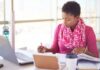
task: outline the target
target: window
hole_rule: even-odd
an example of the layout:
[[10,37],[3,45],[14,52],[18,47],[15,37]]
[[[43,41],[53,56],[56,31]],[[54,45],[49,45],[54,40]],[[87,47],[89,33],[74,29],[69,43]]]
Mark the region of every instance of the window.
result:
[[0,21],[3,21],[4,19],[4,1],[2,0],[0,0]]
[[0,0],[0,35],[4,34],[3,33],[4,20],[4,1],[2,0]]
[[43,19],[51,19],[52,17],[52,12],[53,14],[52,9],[52,0],[41,0],[43,1],[39,0],[14,0],[14,4],[15,16],[15,20],[19,20],[17,21],[22,20],[30,20]]
[[38,45],[39,47],[40,43],[43,43],[44,46],[45,44],[48,48],[51,44],[51,42],[53,38],[53,34],[56,23],[55,21],[56,19],[55,20],[56,15],[55,14],[55,10],[56,6],[55,5],[55,1],[53,0],[14,0],[14,4],[15,16],[15,47],[18,48],[27,47],[29,49],[34,49],[36,52]]
[[53,26],[54,22],[52,21],[47,21],[43,22],[38,22],[24,23],[20,24],[22,23],[16,24],[16,30],[15,43],[15,47],[18,48],[27,47],[29,49],[34,49],[36,51],[38,46],[42,43],[44,43],[42,44],[48,47],[50,46],[52,38],[53,28],[54,24]]

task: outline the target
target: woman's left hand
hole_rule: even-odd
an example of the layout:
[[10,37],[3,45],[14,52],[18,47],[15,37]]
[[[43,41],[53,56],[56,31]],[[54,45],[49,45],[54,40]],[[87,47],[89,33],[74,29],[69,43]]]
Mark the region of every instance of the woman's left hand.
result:
[[87,49],[84,47],[77,47],[79,48],[75,48],[72,50],[72,54],[73,53],[77,54],[86,53]]

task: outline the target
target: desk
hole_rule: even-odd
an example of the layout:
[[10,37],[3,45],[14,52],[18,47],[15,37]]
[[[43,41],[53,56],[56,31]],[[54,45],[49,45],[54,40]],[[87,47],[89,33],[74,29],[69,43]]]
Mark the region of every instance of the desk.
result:
[[0,60],[0,63],[4,64],[4,68],[3,66],[0,70],[35,70],[33,65],[32,64],[30,65],[23,66],[17,65],[8,61],[4,60]]
[[[0,69],[1,70],[45,70],[43,69],[39,69],[35,68],[35,66],[33,64],[22,66],[17,65],[10,62],[2,59],[1,61],[0,59],[0,63],[3,63],[4,65],[4,67]],[[79,69],[82,70],[98,70],[96,69]],[[65,66],[60,69],[61,70],[66,70],[66,67]]]

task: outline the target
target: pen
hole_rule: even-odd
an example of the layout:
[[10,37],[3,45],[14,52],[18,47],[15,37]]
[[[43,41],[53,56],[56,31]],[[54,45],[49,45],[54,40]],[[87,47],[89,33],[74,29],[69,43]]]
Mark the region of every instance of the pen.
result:
[[42,42],[41,45],[39,46],[42,46]]
[[45,48],[44,48],[42,43],[41,42],[41,47],[43,50],[42,49],[43,53],[46,52]]

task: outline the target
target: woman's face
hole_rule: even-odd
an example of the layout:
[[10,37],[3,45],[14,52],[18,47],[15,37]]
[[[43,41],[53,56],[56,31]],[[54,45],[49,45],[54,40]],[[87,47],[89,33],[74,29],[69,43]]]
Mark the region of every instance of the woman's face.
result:
[[72,14],[63,12],[62,15],[64,22],[64,24],[68,27],[75,27],[78,21],[79,17],[79,16],[76,17],[73,15]]

